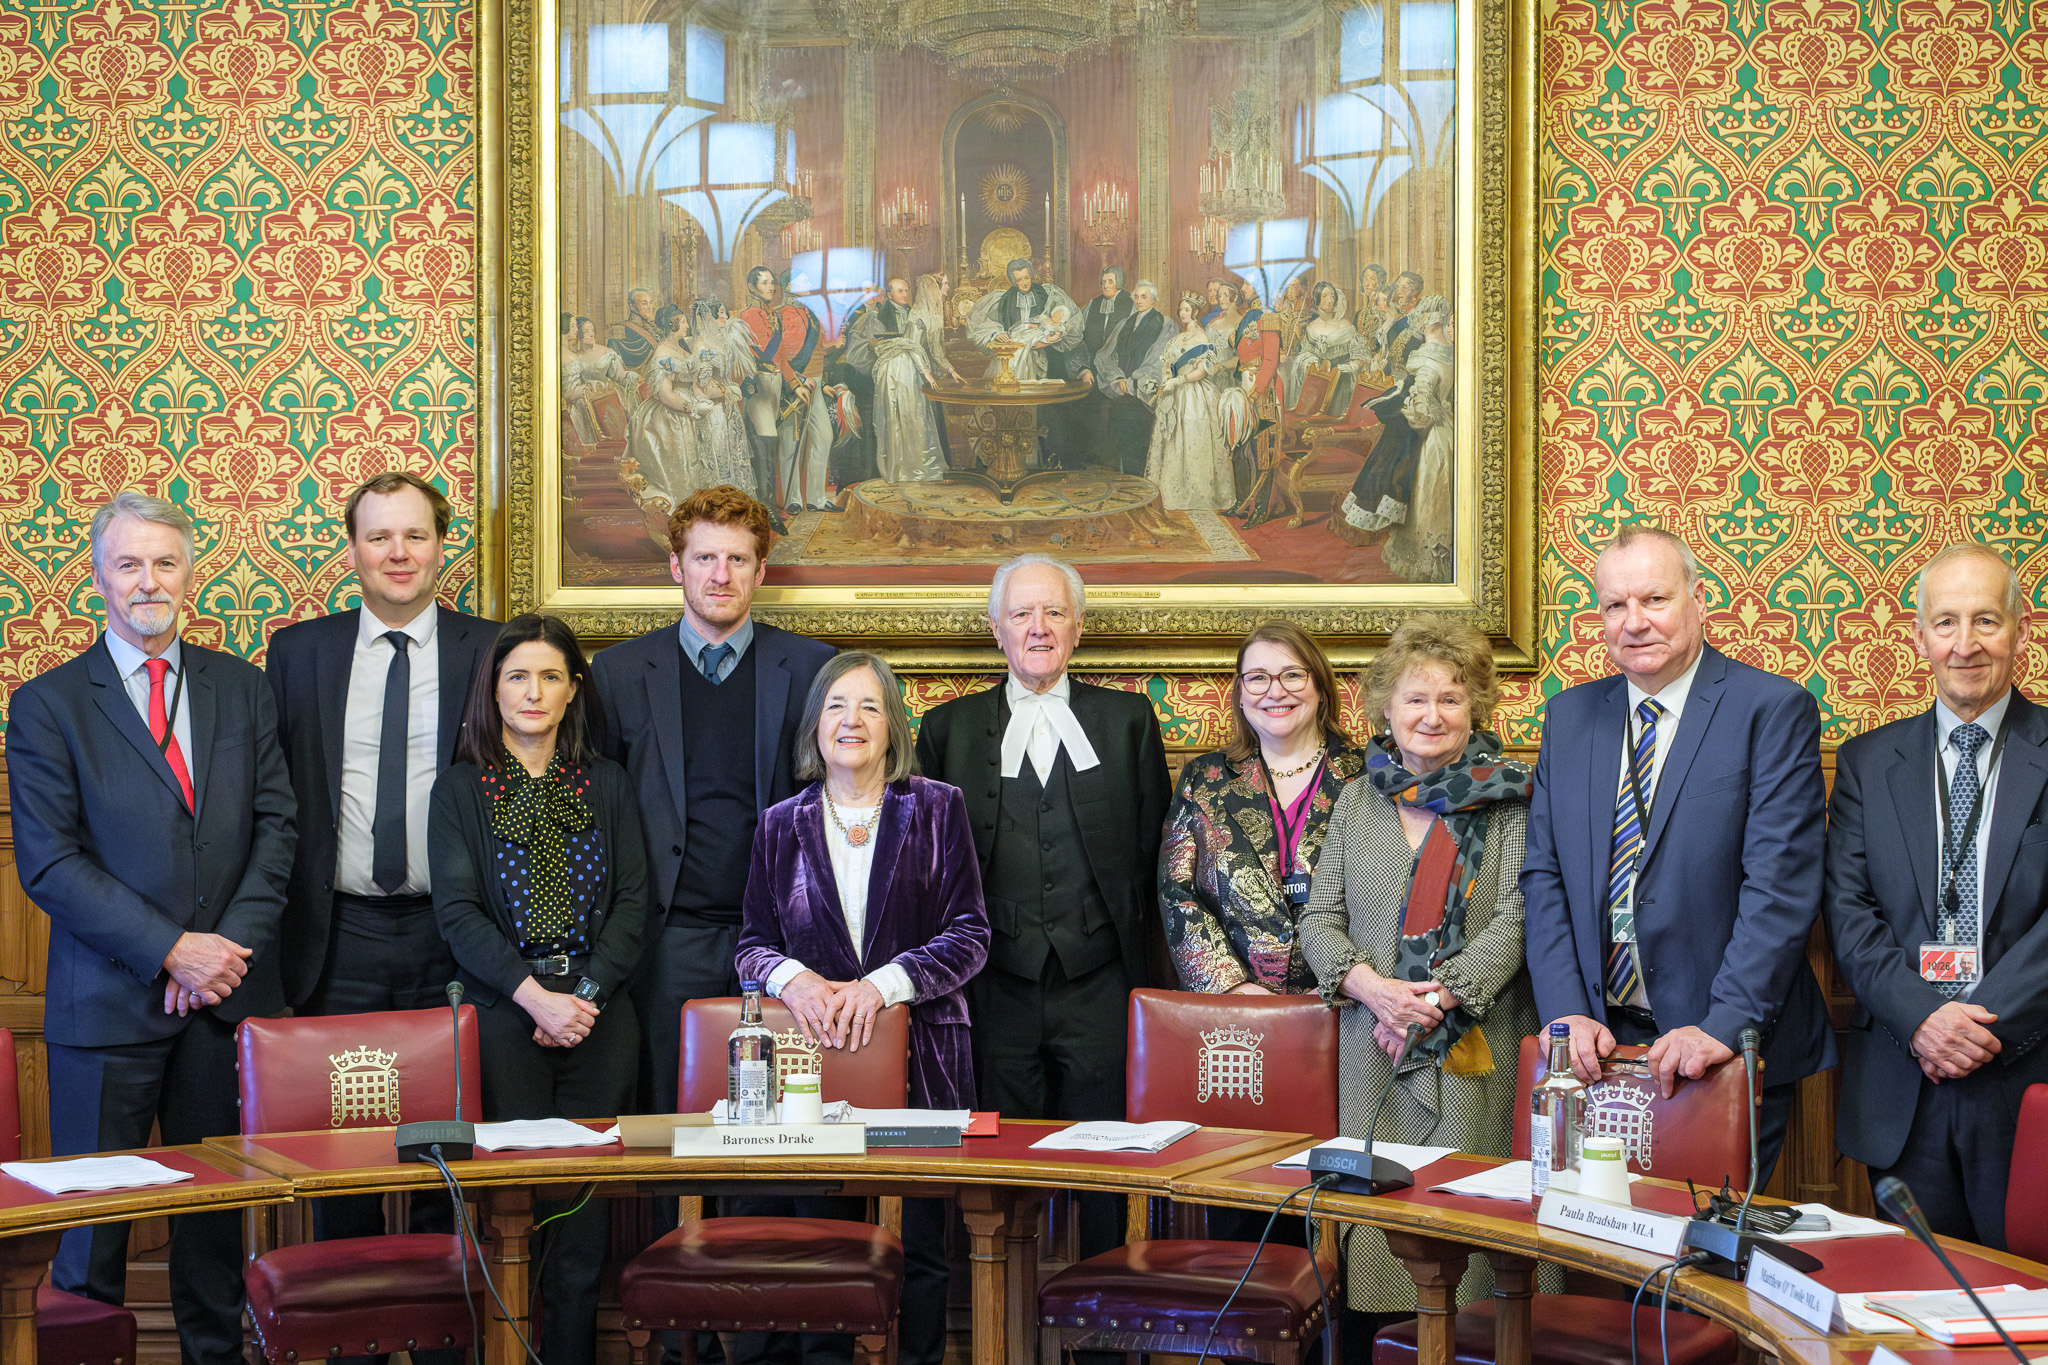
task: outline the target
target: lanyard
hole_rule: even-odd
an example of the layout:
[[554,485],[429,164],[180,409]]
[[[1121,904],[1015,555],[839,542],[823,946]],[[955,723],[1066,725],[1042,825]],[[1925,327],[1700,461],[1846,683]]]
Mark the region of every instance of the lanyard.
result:
[[1960,895],[1955,882],[1961,863],[1976,841],[1985,791],[1990,787],[2009,728],[2009,724],[2001,723],[1999,733],[1994,739],[1984,775],[1957,838],[1949,820],[1950,801],[1947,775],[1938,744],[1936,762],[1939,801],[1937,813],[1941,826],[1942,870],[1939,902],[1944,912],[1951,917],[1959,913]]
[[[1624,764],[1628,777],[1631,793],[1635,801],[1640,835],[1634,855],[1634,873],[1639,876],[1641,862],[1647,847],[1650,819],[1650,811],[1636,768],[1637,737],[1633,721],[1635,708],[1630,708],[1624,717],[1627,748]],[[1654,744],[1649,759],[1654,772],[1656,758]]]
[[[1278,838],[1278,869],[1283,883],[1293,874],[1298,841],[1306,825],[1314,791],[1319,787],[1323,763],[1327,761],[1327,756],[1319,762],[1310,782],[1296,798],[1287,811],[1281,807],[1269,769],[1267,784],[1269,802]],[[1296,816],[1290,823],[1288,818],[1290,811]]]
[[176,672],[176,679],[166,715],[166,725],[163,737],[156,742],[160,755],[167,759],[168,748],[175,735],[175,721],[182,694],[184,668],[180,667]]

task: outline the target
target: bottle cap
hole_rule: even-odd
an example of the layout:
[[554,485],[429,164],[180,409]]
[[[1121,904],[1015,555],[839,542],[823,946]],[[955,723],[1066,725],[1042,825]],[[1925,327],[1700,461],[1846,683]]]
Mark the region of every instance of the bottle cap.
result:
[[760,991],[762,988],[760,982],[753,980],[743,980],[740,984],[743,993],[751,993]]
[[1553,1038],[1568,1038],[1570,1033],[1570,1025],[1563,1023],[1554,1023],[1549,1026],[1549,1036]]

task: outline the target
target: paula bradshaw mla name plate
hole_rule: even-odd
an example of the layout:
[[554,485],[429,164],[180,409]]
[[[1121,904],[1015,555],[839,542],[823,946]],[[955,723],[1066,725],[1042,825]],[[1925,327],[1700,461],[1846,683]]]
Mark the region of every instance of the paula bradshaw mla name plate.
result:
[[1539,1226],[1602,1240],[1667,1256],[1678,1256],[1688,1220],[1550,1188],[1543,1197],[1537,1220]]
[[865,1127],[857,1123],[829,1124],[749,1125],[723,1125],[675,1129],[672,1154],[678,1158],[753,1155],[781,1157],[827,1155],[866,1155]]

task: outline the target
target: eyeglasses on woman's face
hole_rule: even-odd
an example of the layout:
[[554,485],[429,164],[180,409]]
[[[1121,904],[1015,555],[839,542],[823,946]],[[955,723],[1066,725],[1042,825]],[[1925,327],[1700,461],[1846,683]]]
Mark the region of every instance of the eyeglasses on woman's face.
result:
[[1262,670],[1248,671],[1239,675],[1239,683],[1245,695],[1260,696],[1267,694],[1276,682],[1285,690],[1291,693],[1300,693],[1311,684],[1311,674],[1306,668],[1295,667],[1282,670],[1276,673]]

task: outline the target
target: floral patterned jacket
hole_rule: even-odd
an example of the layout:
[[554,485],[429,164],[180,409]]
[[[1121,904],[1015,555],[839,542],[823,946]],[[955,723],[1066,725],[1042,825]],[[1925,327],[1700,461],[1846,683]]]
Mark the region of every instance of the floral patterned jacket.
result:
[[[1312,993],[1317,979],[1304,960],[1296,934],[1296,910],[1284,897],[1278,865],[1278,845],[1263,766],[1255,759],[1239,767],[1219,751],[1192,758],[1182,770],[1177,796],[1168,818],[1160,855],[1159,896],[1168,943],[1183,989],[1222,994],[1249,980],[1278,993]],[[1299,849],[1303,870],[1314,871],[1331,814],[1346,783],[1364,771],[1364,750],[1344,743],[1332,743],[1313,795]]]

